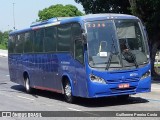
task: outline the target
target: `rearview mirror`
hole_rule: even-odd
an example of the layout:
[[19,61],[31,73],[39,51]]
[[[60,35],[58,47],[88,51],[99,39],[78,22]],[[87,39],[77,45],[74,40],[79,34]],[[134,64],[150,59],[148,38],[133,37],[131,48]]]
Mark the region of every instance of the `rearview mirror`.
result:
[[83,44],[87,44],[87,34],[86,33],[82,33],[82,38]]
[[82,38],[83,44],[87,44],[87,34],[84,29],[81,30],[82,34]]

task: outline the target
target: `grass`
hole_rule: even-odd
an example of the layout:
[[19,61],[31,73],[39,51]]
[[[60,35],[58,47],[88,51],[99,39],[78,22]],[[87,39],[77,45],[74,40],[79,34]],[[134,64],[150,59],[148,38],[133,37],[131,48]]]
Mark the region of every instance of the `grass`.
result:
[[160,64],[154,64],[154,67],[160,67]]
[[5,46],[1,44],[0,45],[0,49],[6,50],[7,49],[6,46]]

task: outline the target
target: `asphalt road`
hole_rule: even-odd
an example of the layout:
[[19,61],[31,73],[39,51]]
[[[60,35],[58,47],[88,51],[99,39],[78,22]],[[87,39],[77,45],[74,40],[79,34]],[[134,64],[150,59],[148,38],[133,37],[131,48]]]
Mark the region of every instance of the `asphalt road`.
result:
[[[124,117],[110,117],[112,118],[106,117],[99,117],[102,115],[98,112],[93,112],[96,111],[160,111],[160,81],[158,82],[152,82],[152,92],[148,93],[133,95],[126,101],[120,101],[114,97],[95,99],[86,99],[78,98],[77,102],[74,104],[70,104],[65,102],[63,98],[63,95],[50,92],[37,90],[32,94],[26,94],[25,91],[24,87],[17,84],[11,82],[9,78],[8,65],[7,57],[0,57],[0,111],[78,111],[79,116],[80,115],[88,116],[92,116],[88,118],[96,120],[103,119],[116,119],[120,120],[124,119],[129,120],[137,119],[142,120],[149,120],[153,119],[155,120],[159,120],[160,119],[156,117],[152,118],[137,117],[139,118],[130,117],[132,118]],[[19,120],[22,119],[18,117],[12,118],[2,118],[1,116],[0,120],[2,119],[6,120]],[[62,117],[61,119],[75,119],[75,118]],[[76,119],[83,119],[85,118],[80,117],[76,117]],[[60,112],[55,114],[61,114],[62,113]],[[44,118],[46,119],[51,119],[53,118]],[[63,112],[62,112],[63,115],[65,113]],[[36,119],[38,120],[40,119],[38,118]],[[58,119],[60,118],[56,118],[54,119]]]

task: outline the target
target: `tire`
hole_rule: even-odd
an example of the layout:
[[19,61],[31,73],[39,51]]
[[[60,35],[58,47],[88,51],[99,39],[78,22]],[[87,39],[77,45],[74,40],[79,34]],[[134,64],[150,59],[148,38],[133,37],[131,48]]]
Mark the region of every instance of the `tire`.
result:
[[129,99],[130,95],[119,95],[121,96],[117,96],[118,100],[123,101],[127,101]]
[[69,103],[74,103],[75,102],[75,98],[72,94],[72,88],[70,83],[67,79],[63,84],[64,94],[65,101]]
[[26,77],[24,81],[25,85],[24,84],[25,88],[25,89],[27,93],[32,93],[32,88],[30,86],[30,81],[28,77]]

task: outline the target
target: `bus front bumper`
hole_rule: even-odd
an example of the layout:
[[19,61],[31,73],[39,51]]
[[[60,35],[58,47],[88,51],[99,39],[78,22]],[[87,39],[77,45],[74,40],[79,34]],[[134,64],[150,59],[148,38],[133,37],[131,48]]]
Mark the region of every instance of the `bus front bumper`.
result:
[[[142,80],[137,81],[139,82],[135,82],[125,83],[126,82],[117,83],[103,84],[91,82],[90,83],[88,90],[88,98],[95,98],[102,97],[113,96],[124,95],[128,95],[128,94],[130,95],[140,93],[150,92],[151,90],[151,77],[148,77]],[[129,88],[128,86],[125,88],[126,87],[122,88],[118,87],[123,85],[129,85]]]

